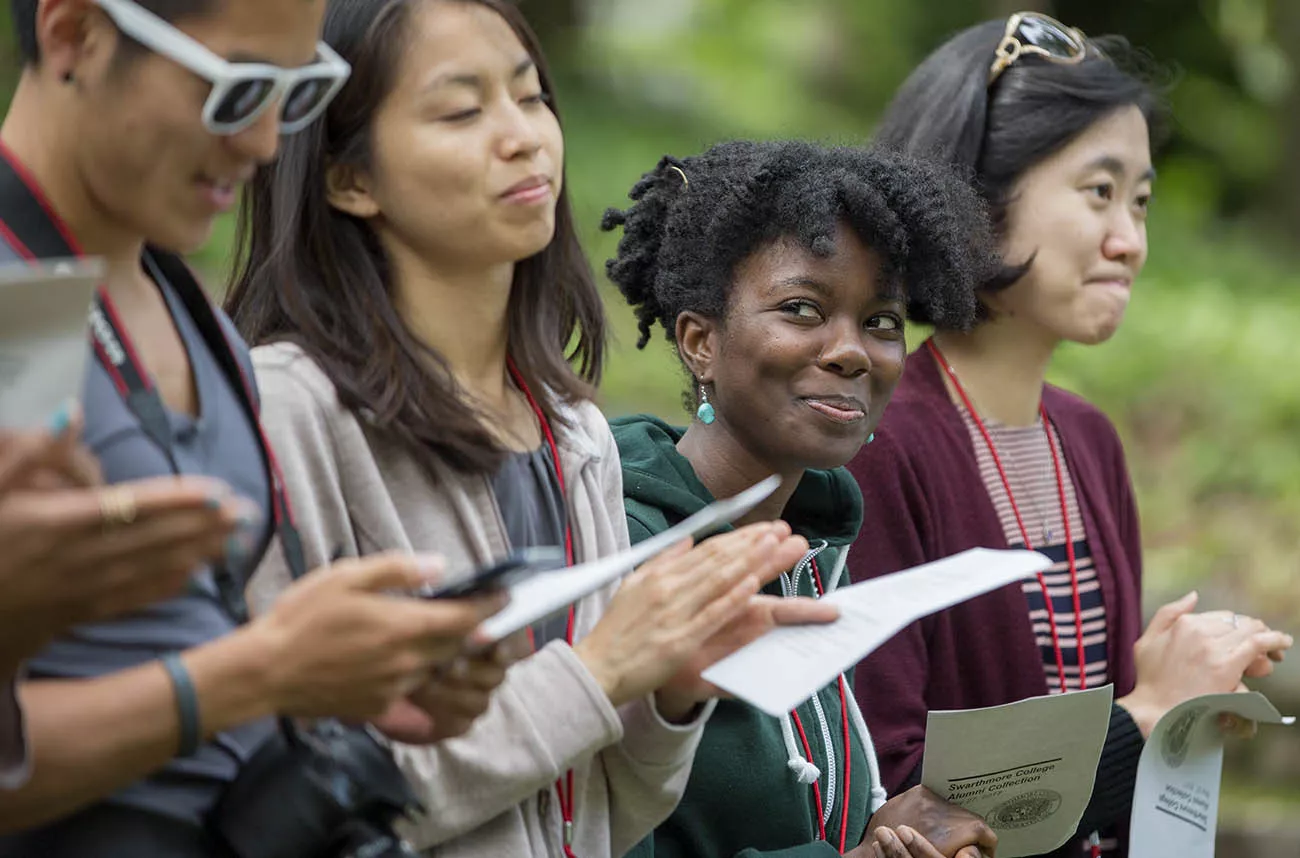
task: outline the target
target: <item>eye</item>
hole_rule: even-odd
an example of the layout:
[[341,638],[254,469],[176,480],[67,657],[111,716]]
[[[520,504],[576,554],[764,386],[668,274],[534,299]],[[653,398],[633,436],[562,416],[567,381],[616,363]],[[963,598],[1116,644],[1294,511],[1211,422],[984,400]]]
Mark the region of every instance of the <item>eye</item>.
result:
[[903,319],[897,315],[892,313],[873,315],[866,323],[866,329],[873,330],[895,332],[902,331],[904,326]]
[[550,94],[543,92],[538,92],[538,93],[526,96],[518,100],[520,104],[529,105],[538,105],[549,104],[551,100]]
[[474,107],[441,116],[440,120],[445,122],[454,123],[465,122],[478,116],[482,112],[480,107]]
[[1100,183],[1088,186],[1085,190],[1090,194],[1094,194],[1100,199],[1108,201],[1112,199],[1114,195],[1114,184],[1110,182],[1102,182]]
[[1138,195],[1135,201],[1137,208],[1144,212],[1148,211],[1150,207],[1152,199],[1152,194],[1149,192]]
[[805,300],[793,300],[781,305],[781,311],[795,318],[803,320],[819,320],[822,316],[820,309],[813,302]]

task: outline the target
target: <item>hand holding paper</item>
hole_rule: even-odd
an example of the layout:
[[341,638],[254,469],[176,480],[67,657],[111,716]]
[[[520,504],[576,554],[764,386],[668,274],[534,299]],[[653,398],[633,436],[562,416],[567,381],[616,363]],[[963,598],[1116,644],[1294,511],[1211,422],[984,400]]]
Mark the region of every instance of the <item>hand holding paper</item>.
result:
[[775,717],[790,711],[916,619],[1026,577],[1050,566],[1050,559],[1036,552],[973,549],[946,559],[840,589],[821,599],[840,609],[840,619],[826,626],[781,627],[704,671],[703,678]]
[[1170,710],[1158,723],[1149,737],[1139,761],[1130,828],[1130,850],[1133,855],[1175,855],[1181,858],[1213,858],[1223,757],[1223,737],[1218,724],[1218,715],[1228,713],[1261,724],[1293,724],[1295,719],[1281,716],[1263,695],[1255,692],[1206,695],[1191,699]]
[[961,711],[931,711],[928,718],[922,783],[941,796],[983,817],[998,835],[998,856],[1005,858],[1046,854],[1061,846],[1074,834],[1090,799],[1097,768],[1108,729],[1113,689],[1110,685],[1085,691],[1033,698],[1001,706]]
[[731,498],[713,503],[675,526],[644,541],[622,553],[537,576],[509,588],[510,605],[483,624],[481,630],[487,640],[499,640],[553,614],[611,582],[621,578],[649,559],[685,539],[707,533],[742,516],[771,494],[780,483],[779,477],[772,476]]

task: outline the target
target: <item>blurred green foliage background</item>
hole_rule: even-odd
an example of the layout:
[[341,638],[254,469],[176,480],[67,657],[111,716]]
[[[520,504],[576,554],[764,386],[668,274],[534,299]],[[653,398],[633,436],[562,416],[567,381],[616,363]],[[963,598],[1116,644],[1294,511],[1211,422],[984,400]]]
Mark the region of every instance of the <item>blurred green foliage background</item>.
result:
[[[1110,413],[1124,437],[1140,499],[1146,543],[1148,609],[1195,586],[1205,607],[1230,607],[1300,630],[1300,372],[1300,276],[1294,249],[1300,217],[1300,0],[1025,0],[1090,34],[1122,33],[1171,72],[1174,127],[1156,162],[1159,170],[1150,228],[1151,256],[1120,334],[1103,347],[1063,349],[1053,371],[1054,380],[1085,395]],[[611,254],[616,238],[597,231],[601,211],[624,202],[632,183],[664,153],[689,154],[727,137],[803,137],[838,143],[865,142],[894,89],[921,58],[957,29],[1026,7],[1012,0],[521,0],[555,67],[568,150],[567,176],[594,265]],[[633,317],[611,287],[607,295],[618,336],[601,403],[611,415],[644,409],[684,421],[680,400],[684,379],[662,339],[637,354]],[[1278,770],[1272,799],[1284,815],[1300,806],[1300,756],[1290,740],[1289,765],[1270,753],[1253,768]],[[231,224],[225,221],[200,259],[219,289],[228,260]],[[9,92],[16,69],[11,38],[2,39],[10,55],[0,92]],[[1238,807],[1243,813],[1267,803],[1264,795],[1251,791]]]

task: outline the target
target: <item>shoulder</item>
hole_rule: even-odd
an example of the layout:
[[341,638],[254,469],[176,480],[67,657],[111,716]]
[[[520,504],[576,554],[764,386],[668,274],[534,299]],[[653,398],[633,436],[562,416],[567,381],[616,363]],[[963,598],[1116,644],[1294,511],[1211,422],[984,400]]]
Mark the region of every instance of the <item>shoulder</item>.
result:
[[262,398],[262,423],[271,436],[288,434],[299,436],[306,434],[338,437],[340,423],[353,424],[357,418],[340,403],[336,388],[321,366],[298,345],[286,341],[254,347],[251,351],[251,359]]
[[556,410],[564,423],[556,442],[562,447],[567,447],[581,457],[597,463],[618,467],[618,451],[608,422],[598,406],[590,400],[561,401]]
[[1101,409],[1077,394],[1053,385],[1047,385],[1044,392],[1044,404],[1058,432],[1079,442],[1119,450],[1122,446],[1118,433],[1112,421]]
[[669,525],[664,511],[658,507],[624,496],[624,506],[631,544],[636,544],[656,534],[668,529]]
[[255,347],[251,351],[251,359],[264,399],[269,400],[268,405],[278,404],[296,406],[338,406],[338,397],[335,387],[320,365],[298,345],[290,342],[278,342]]

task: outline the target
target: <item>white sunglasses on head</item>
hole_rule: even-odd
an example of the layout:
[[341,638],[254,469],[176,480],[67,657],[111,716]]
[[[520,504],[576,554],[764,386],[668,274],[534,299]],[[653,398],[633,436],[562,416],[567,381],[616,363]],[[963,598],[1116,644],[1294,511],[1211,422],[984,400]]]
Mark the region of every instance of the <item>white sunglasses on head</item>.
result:
[[302,67],[290,69],[263,63],[230,62],[215,54],[202,44],[131,0],[95,0],[121,32],[149,49],[174,61],[212,84],[202,115],[205,127],[215,135],[234,135],[252,125],[270,105],[280,101],[280,133],[290,134],[301,130],[318,117],[348,78],[351,69],[348,63],[322,41],[317,45],[317,61]]

